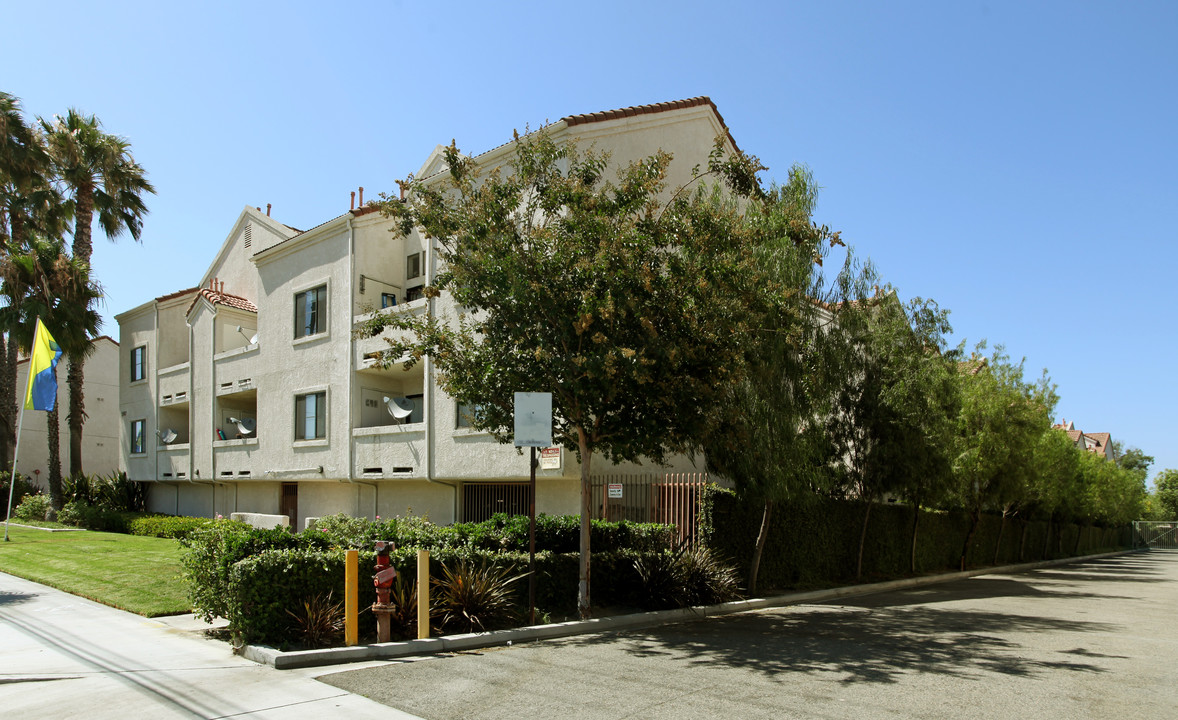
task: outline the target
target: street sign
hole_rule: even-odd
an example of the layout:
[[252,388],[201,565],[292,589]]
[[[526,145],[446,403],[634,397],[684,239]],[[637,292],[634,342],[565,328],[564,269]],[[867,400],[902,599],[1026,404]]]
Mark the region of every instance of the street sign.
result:
[[535,447],[544,448],[552,445],[552,393],[543,393],[515,392],[514,397],[514,447]]

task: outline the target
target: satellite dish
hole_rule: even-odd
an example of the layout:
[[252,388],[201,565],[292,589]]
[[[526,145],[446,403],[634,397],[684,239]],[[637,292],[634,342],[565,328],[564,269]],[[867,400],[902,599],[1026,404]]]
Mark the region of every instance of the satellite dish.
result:
[[237,425],[240,434],[245,435],[252,434],[256,429],[256,421],[251,418],[247,418],[239,419],[230,417],[229,421]]
[[258,334],[256,331],[252,336],[247,336],[244,330],[243,326],[238,325],[235,330],[243,336],[247,338],[248,344],[252,345],[257,344],[258,338]]
[[253,344],[257,344],[259,335],[256,332],[250,339],[249,343],[252,345]]
[[176,432],[169,428],[163,431],[160,435],[160,439],[165,445],[170,444],[176,440],[178,436]]
[[384,397],[383,400],[389,413],[395,418],[402,421],[410,416],[415,408],[415,404],[413,400],[404,397],[398,398],[394,398]]

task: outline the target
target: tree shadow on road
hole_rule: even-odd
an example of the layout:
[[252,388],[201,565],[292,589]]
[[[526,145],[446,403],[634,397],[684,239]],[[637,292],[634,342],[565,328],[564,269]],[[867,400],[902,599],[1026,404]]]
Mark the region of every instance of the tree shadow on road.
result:
[[622,641],[630,654],[694,664],[713,663],[749,669],[771,677],[794,673],[839,673],[843,682],[893,683],[907,673],[930,673],[980,679],[984,671],[1028,677],[1051,671],[1106,672],[1098,665],[1078,659],[1084,651],[1070,651],[1056,661],[1028,656],[1021,644],[1008,638],[1010,634],[1054,632],[1106,632],[1115,628],[1105,623],[1065,621],[1051,618],[989,612],[962,611],[925,607],[866,607],[818,605],[765,611],[610,637],[586,637],[569,641],[578,644]]

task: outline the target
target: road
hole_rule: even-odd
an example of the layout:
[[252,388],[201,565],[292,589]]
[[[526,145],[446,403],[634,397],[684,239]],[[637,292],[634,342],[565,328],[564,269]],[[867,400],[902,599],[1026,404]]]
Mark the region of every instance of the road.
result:
[[139,718],[235,718],[296,720],[300,718],[394,719],[411,717],[374,702],[316,681],[307,671],[278,671],[232,655],[228,643],[210,640],[176,622],[145,619],[0,572],[0,714],[5,720],[85,718],[91,720]]
[[1133,554],[1017,574],[980,576],[962,581],[823,604],[787,607],[646,630],[571,638],[384,665],[323,676],[322,681],[426,718],[665,718],[669,720],[692,718],[1053,718],[1178,717],[1178,553],[1155,552]]

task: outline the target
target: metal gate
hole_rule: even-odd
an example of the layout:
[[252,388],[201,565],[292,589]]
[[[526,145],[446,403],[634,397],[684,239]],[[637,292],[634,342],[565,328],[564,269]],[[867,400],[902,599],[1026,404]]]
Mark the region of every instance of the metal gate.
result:
[[1134,547],[1146,547],[1150,549],[1157,549],[1178,550],[1178,521],[1133,521],[1134,535]]
[[594,476],[591,481],[592,485],[591,507],[595,518],[617,521],[622,520],[670,524],[676,526],[680,540],[689,544],[695,541],[702,488],[708,483],[708,473],[669,473],[641,475],[608,475]]

